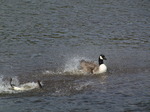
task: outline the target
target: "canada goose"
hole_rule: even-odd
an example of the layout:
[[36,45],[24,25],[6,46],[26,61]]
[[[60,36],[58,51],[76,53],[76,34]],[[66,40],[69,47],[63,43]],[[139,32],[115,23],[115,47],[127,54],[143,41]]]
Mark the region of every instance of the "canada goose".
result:
[[106,60],[106,58],[102,53],[99,57],[98,61],[99,63],[99,65],[96,64],[92,62],[90,62],[83,60],[80,61],[80,65],[83,71],[87,73],[91,73],[96,74],[103,73],[107,71],[107,67],[106,66],[103,62],[103,60]]
[[20,85],[21,86],[16,86],[13,84],[12,83],[12,78],[10,78],[10,83],[11,89],[18,91],[24,91],[31,90],[37,88],[42,88],[42,85],[40,81],[38,79],[37,84],[37,85],[33,87],[34,86],[28,85],[28,83]]

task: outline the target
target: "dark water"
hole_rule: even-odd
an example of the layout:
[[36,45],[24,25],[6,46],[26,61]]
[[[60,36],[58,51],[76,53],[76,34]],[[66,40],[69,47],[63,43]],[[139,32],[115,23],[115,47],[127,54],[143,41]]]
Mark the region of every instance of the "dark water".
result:
[[[4,112],[61,112],[150,112],[150,54],[150,0],[144,0],[73,0],[24,0],[20,1],[16,0],[1,0],[0,3],[0,111]],[[91,60],[96,62],[100,53],[105,54],[108,60],[105,62],[108,67],[108,72],[100,75],[85,75],[78,72],[78,66],[81,59]],[[30,82],[35,84],[37,80],[41,80],[43,84],[43,89],[36,89],[24,92],[17,92],[7,89],[10,87],[9,82],[9,77],[12,77],[15,84],[20,84]]]

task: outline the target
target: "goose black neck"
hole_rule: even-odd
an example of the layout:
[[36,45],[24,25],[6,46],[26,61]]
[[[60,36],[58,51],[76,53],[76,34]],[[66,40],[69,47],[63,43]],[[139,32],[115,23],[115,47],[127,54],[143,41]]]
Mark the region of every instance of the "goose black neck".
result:
[[103,64],[103,60],[99,58],[99,65]]

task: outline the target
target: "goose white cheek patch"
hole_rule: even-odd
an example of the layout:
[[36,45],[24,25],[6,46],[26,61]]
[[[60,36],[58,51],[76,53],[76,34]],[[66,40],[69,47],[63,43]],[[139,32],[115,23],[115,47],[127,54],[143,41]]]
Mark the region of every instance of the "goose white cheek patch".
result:
[[102,56],[100,56],[100,59],[103,60]]

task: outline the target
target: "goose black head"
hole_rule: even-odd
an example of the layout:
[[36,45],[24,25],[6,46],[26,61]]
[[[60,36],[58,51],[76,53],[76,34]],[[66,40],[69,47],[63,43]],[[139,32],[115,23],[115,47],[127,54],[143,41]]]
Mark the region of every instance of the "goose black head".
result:
[[102,60],[107,60],[105,56],[106,55],[101,54],[99,58]]
[[99,65],[103,64],[103,60],[107,60],[105,56],[102,54],[99,56],[99,60],[97,61],[99,61]]

